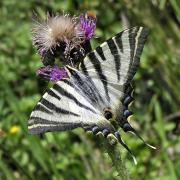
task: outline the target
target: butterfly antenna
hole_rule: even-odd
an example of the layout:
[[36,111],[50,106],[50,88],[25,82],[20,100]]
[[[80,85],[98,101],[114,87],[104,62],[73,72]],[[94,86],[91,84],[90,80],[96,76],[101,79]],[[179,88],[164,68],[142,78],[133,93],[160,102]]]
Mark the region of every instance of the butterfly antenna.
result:
[[144,144],[153,149],[155,149],[157,148],[147,143],[139,134],[129,123],[125,123],[123,126],[123,130],[126,132],[130,132],[132,134],[137,136]]
[[135,165],[137,165],[137,161],[135,157],[129,148],[122,139],[119,133],[120,132],[115,132],[114,134],[116,138],[117,138],[119,142],[130,154],[133,159]]

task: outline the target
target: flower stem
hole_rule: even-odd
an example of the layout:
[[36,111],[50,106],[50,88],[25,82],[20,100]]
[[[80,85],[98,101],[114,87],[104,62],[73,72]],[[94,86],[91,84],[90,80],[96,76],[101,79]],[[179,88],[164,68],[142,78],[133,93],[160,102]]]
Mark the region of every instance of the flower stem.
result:
[[103,151],[105,151],[107,153],[111,160],[113,164],[113,166],[116,170],[118,172],[118,176],[123,180],[129,180],[131,179],[129,174],[125,166],[125,165],[122,160],[121,157],[120,151],[118,147],[118,144],[112,144],[114,145],[110,144],[106,139],[101,141],[103,142],[102,143],[103,147],[102,145]]

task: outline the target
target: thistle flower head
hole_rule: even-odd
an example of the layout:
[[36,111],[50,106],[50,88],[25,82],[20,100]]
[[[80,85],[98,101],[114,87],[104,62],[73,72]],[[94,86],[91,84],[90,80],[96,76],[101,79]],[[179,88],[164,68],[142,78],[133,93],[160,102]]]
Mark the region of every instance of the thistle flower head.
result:
[[93,37],[96,26],[96,18],[95,14],[91,12],[87,12],[86,14],[82,14],[79,18],[74,16],[72,18],[69,14],[57,15],[53,16],[48,15],[46,20],[40,21],[36,21],[33,25],[32,31],[33,37],[33,43],[37,49],[38,52],[42,59],[43,64],[46,66],[50,65],[54,65],[55,59],[56,57],[61,58],[62,64],[71,64],[71,65],[75,64],[76,59],[80,60],[83,56],[84,57],[87,51],[87,42]]
[[47,80],[54,81],[58,81],[67,76],[67,74],[64,68],[63,67],[59,68],[56,64],[54,67],[45,67],[38,69],[37,74],[39,76]]
[[80,27],[84,34],[86,40],[90,40],[93,37],[96,26],[96,15],[92,12],[87,12],[87,13],[80,16]]
[[67,46],[71,49],[77,46],[82,43],[83,39],[83,33],[79,32],[78,28],[77,27],[78,22],[76,17],[72,17],[71,18],[69,14],[62,14],[64,15],[60,15],[52,16],[48,15],[46,20],[41,22],[35,22],[33,25],[32,34],[33,32],[33,43],[36,47],[38,51],[41,56],[46,52],[50,50],[53,55],[55,48],[56,50],[57,46],[61,46],[61,42],[65,42]]

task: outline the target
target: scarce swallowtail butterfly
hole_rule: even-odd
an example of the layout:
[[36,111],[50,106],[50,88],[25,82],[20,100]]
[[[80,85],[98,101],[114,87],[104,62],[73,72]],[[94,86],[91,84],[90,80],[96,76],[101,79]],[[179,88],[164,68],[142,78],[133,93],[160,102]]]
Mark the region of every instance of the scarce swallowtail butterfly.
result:
[[[31,114],[28,123],[28,129],[30,134],[39,134],[51,131],[63,131],[70,130],[81,127],[87,131],[91,131],[95,134],[102,132],[106,138],[110,135],[117,139],[132,155],[131,151],[121,138],[120,134],[111,123],[110,120],[112,117],[125,132],[129,131],[137,135],[144,143],[144,141],[132,127],[126,119],[132,114],[128,109],[129,103],[133,100],[132,93],[133,89],[131,85],[131,81],[136,72],[139,65],[141,55],[148,33],[148,29],[143,27],[134,27],[129,29],[122,31],[99,46],[93,51],[87,54],[83,61],[79,64],[79,68],[75,69],[75,68],[67,65],[65,67],[68,77],[56,82],[53,87],[48,90],[37,104]],[[155,148],[150,145],[146,143],[150,147]]]

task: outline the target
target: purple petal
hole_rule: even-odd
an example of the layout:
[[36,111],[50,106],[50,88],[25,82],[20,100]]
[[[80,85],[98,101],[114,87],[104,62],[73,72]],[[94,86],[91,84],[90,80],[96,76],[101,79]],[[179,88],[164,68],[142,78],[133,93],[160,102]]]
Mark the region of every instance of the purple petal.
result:
[[53,67],[45,67],[38,69],[37,74],[39,76],[47,80],[54,81],[58,81],[65,77],[67,77],[67,74],[64,67],[60,67],[60,69],[57,65]]
[[88,14],[84,14],[80,16],[80,27],[81,29],[84,33],[86,40],[89,40],[93,37],[96,26],[96,18],[93,16],[89,16]]

